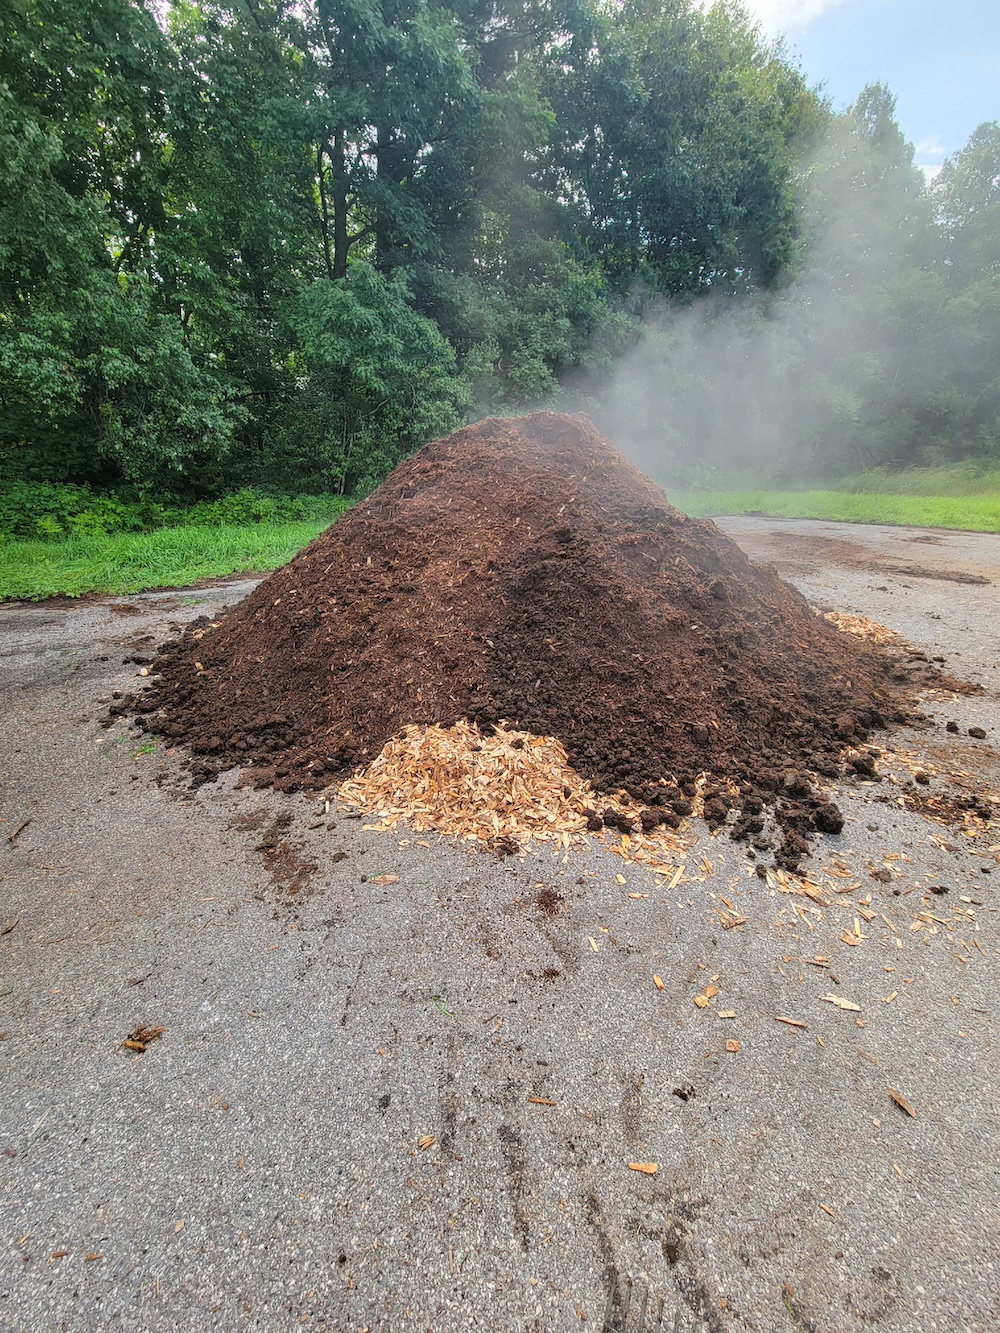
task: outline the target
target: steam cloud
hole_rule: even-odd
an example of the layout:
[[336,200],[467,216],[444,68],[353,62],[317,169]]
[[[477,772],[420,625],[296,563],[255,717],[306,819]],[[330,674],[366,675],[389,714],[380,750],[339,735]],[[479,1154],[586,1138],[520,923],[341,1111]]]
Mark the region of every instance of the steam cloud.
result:
[[871,173],[859,184],[846,138],[831,144],[806,178],[811,183],[806,211],[812,233],[806,267],[789,287],[777,294],[703,298],[682,309],[663,303],[647,312],[640,339],[619,364],[610,384],[569,396],[573,407],[590,412],[598,425],[642,469],[666,485],[712,485],[725,473],[774,477],[848,471],[876,462],[873,439],[891,456],[894,430],[902,441],[912,426],[911,407],[931,378],[941,381],[940,342],[925,343],[913,325],[898,316],[908,308],[900,295],[907,282],[926,291],[929,281],[914,259],[914,238],[922,208],[921,197],[890,171],[873,185]]

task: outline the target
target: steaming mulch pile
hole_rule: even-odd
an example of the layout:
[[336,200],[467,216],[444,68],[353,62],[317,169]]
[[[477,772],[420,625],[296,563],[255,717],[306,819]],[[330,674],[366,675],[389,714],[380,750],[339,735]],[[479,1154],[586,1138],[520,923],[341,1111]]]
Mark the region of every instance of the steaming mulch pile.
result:
[[[385,483],[215,624],[201,624],[161,650],[151,687],[114,710],[139,713],[146,726],[190,747],[196,778],[209,779],[228,766],[244,766],[247,780],[285,790],[316,789],[375,760],[386,743],[414,724],[445,728],[466,719],[487,736],[500,723],[533,736],[558,738],[574,770],[600,792],[625,792],[644,812],[644,826],[676,826],[697,797],[708,823],[719,826],[735,808],[734,834],[764,845],[777,815],[780,864],[795,866],[810,830],[837,831],[842,821],[808,774],[837,775],[843,747],[861,744],[872,729],[903,719],[929,668],[903,663],[865,639],[838,632],[770,569],[755,566],[713,523],[686,518],[583,418],[544,413],[513,420],[486,420],[426,446],[392,473]],[[594,830],[605,817],[594,801],[578,817]]]

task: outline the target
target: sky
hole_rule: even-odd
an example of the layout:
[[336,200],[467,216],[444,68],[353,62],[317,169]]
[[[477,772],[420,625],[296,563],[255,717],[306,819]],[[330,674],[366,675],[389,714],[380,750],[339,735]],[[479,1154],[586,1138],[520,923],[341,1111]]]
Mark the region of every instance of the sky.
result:
[[972,131],[985,120],[1000,120],[1000,0],[745,0],[746,7],[770,36],[783,35],[811,85],[822,84],[836,111],[845,108],[869,82],[886,82],[897,98],[897,119],[905,136],[916,147],[916,161],[930,178],[947,156],[963,147]]

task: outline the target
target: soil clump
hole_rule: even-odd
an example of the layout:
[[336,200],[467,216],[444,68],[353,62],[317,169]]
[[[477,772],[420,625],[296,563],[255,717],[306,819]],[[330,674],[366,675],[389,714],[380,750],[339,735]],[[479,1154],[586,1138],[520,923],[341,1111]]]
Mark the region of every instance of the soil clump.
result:
[[[573,767],[604,793],[623,789],[646,806],[646,821],[674,822],[690,812],[699,774],[712,776],[698,791],[705,818],[764,849],[776,816],[784,837],[778,862],[793,867],[807,849],[806,834],[836,830],[842,818],[816,787],[814,774],[836,775],[843,747],[862,743],[873,728],[912,719],[911,702],[933,669],[917,673],[884,650],[828,625],[772,568],[756,566],[712,522],[688,518],[580,416],[540,413],[514,420],[488,419],[427,445],[393,471],[383,484],[216,623],[201,623],[161,649],[150,688],[113,706],[116,713],[136,712],[147,728],[189,746],[200,781],[238,764],[249,781],[286,790],[317,789],[376,758],[383,744],[410,724],[451,724],[466,718],[485,730],[500,723],[562,741]],[[599,810],[586,815],[599,828]]]

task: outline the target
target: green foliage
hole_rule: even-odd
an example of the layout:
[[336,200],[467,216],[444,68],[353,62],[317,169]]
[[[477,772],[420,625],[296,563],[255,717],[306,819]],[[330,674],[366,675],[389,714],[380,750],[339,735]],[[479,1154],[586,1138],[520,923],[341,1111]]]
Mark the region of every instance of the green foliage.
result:
[[[120,497],[141,491],[206,501],[215,521],[275,521],[270,491],[365,492],[409,452],[476,413],[564,403],[592,407],[612,429],[689,464],[694,440],[708,468],[728,449],[749,466],[777,458],[789,476],[1000,455],[1000,128],[983,124],[928,190],[898,127],[891,93],[875,84],[835,117],[780,45],[768,45],[737,3],[690,0],[379,0],[252,0],[9,0],[0,10],[0,473],[9,479],[90,487],[30,503],[1,530],[53,537],[152,526],[161,519]],[[705,402],[718,405],[714,430],[705,429]],[[615,374],[624,355],[643,375]]]
[[0,539],[19,539],[60,541],[68,537],[108,536],[113,534],[147,532],[166,527],[210,527],[268,525],[296,522],[328,523],[349,506],[350,501],[335,495],[282,495],[246,488],[213,500],[184,504],[175,499],[140,492],[96,493],[88,487],[70,484],[13,481],[0,485]]
[[298,484],[310,483],[343,494],[369,491],[396,462],[430,438],[450,431],[459,423],[467,403],[464,386],[456,373],[454,352],[433,321],[411,309],[407,284],[400,273],[388,279],[363,262],[356,262],[344,280],[312,284],[302,289],[286,313],[298,347],[291,366],[301,390],[277,425],[268,463],[273,475]]

